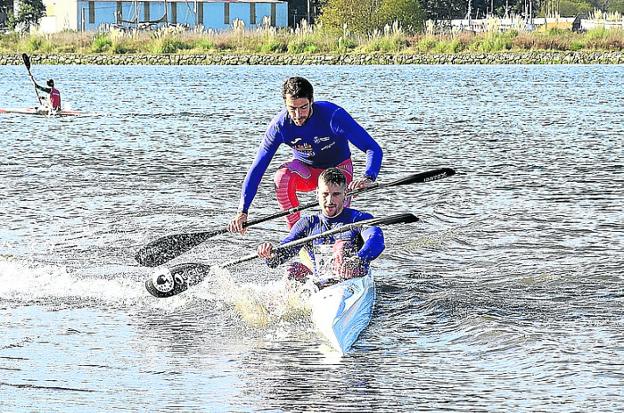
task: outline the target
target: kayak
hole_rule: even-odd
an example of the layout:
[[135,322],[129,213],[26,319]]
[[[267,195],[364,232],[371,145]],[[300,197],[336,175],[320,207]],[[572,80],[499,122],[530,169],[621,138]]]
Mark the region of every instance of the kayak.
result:
[[89,115],[89,113],[76,111],[72,110],[66,110],[54,111],[50,113],[48,109],[38,108],[0,108],[0,114],[23,114],[28,115],[51,116],[81,116]]
[[333,348],[343,353],[348,352],[361,333],[371,321],[376,295],[374,279],[370,269],[366,276],[354,278],[337,283],[324,288],[310,296],[311,318],[318,331],[329,341]]
[[[309,279],[303,287],[306,292],[306,300],[311,310],[311,319],[317,330],[327,339],[334,349],[344,354],[348,352],[361,333],[371,321],[376,295],[374,279],[370,269],[366,276],[354,278],[333,284],[319,290],[313,280]],[[158,268],[145,282],[146,290],[154,296],[159,298],[170,297],[178,294],[199,283],[210,274],[210,265],[195,263],[183,263],[175,266],[170,269],[163,267]]]

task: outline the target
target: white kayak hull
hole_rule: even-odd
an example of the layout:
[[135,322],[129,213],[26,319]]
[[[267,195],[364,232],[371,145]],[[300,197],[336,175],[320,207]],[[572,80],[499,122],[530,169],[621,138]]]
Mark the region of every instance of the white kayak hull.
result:
[[0,114],[20,114],[27,115],[50,116],[83,116],[87,115],[86,113],[77,111],[69,110],[65,110],[55,111],[51,113],[47,109],[33,108],[0,108]]
[[319,332],[329,341],[333,348],[343,353],[348,352],[361,333],[371,321],[376,295],[374,279],[371,270],[366,276],[347,280],[327,287],[314,294],[310,297],[311,315],[312,320]]

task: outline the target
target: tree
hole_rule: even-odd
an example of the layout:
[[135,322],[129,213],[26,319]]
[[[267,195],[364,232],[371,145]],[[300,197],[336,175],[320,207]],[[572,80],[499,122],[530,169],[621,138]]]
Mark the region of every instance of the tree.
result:
[[422,30],[425,15],[420,3],[419,0],[383,0],[377,12],[378,14],[378,24],[383,26],[387,25],[391,25],[396,21],[406,32],[414,32]]
[[387,24],[391,24],[397,21],[401,27],[409,31],[420,29],[423,25],[424,15],[419,0],[328,0],[322,8],[319,20],[324,27],[335,30],[343,30],[344,25],[351,32],[362,34],[367,34],[377,30],[381,30]]
[[561,0],[559,6],[559,15],[562,17],[574,17],[578,15],[587,15],[594,10],[594,6],[588,2],[583,0]]
[[32,26],[38,24],[41,18],[45,16],[45,7],[43,4],[42,0],[20,0],[17,15],[11,13],[8,22],[9,28],[14,29],[27,30]]
[[612,13],[617,12],[621,13],[619,14],[624,14],[624,0],[610,0],[608,4],[607,11]]
[[371,30],[372,23],[371,18],[376,0],[328,0],[321,10],[321,14],[319,20],[325,28],[341,31],[345,25],[349,31],[357,33],[366,33]]

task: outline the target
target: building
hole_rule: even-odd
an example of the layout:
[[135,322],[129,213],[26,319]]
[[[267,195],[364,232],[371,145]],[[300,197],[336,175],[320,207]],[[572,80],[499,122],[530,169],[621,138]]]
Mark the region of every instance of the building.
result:
[[143,28],[170,25],[182,25],[192,28],[201,26],[207,29],[222,30],[230,28],[235,20],[241,20],[246,28],[261,26],[265,20],[275,27],[286,27],[288,23],[288,2],[278,0],[206,0],[198,1],[176,0],[152,0],[130,1],[102,0],[45,0],[47,15],[41,22],[41,31],[48,33],[66,30],[77,31],[95,31],[103,27]]

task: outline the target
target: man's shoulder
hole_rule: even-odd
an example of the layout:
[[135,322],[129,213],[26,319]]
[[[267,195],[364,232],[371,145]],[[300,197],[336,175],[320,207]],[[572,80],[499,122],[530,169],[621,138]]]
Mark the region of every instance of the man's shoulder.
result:
[[349,208],[345,208],[346,211],[350,211],[348,212],[350,213],[354,223],[360,221],[374,218],[373,215],[367,212],[362,211],[355,209]]
[[276,114],[275,115],[272,119],[270,123],[270,126],[276,125],[281,126],[285,125],[284,124],[287,120],[287,113],[286,109],[282,109],[281,111]]
[[332,102],[326,101],[314,101],[314,107],[315,109],[324,113],[332,114],[339,110],[344,110],[342,107]]
[[[352,223],[374,218],[372,214],[354,209],[345,207],[340,215],[337,219],[344,224]],[[322,219],[322,214],[318,214],[319,219]]]
[[284,109],[275,115],[269,124],[267,129],[267,133],[274,135],[276,135],[283,130],[285,125],[287,121],[287,111]]
[[319,216],[317,215],[303,215],[297,222],[293,228],[293,230],[297,231],[301,231],[306,230],[318,224],[319,220]]

